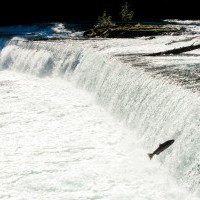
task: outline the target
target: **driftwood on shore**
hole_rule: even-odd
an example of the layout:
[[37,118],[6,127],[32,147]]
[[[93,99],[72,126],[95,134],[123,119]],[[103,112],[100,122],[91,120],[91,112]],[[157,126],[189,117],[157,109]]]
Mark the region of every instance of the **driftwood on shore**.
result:
[[153,56],[166,55],[170,55],[170,54],[174,55],[179,54],[190,51],[197,49],[198,49],[200,48],[200,44],[195,45],[193,44],[189,46],[186,46],[170,50],[168,50],[160,52],[148,54],[148,56]]

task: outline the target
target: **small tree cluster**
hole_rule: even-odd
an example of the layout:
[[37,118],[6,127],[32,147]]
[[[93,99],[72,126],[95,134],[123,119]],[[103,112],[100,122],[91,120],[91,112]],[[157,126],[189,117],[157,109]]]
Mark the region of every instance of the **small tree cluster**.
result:
[[98,17],[98,26],[107,27],[112,25],[112,20],[111,22],[112,17],[108,14],[107,14],[105,10],[102,15],[103,16]]
[[124,2],[126,3],[121,7],[121,13],[120,11],[121,19],[124,21],[131,21],[132,17],[133,19],[134,12],[129,10],[129,6],[128,2]]
[[[120,13],[122,21],[131,21],[133,17],[134,13],[134,12],[129,9],[129,6],[128,2],[124,2],[126,3],[121,7],[121,9]],[[98,22],[97,26],[104,27],[108,27],[112,25],[113,24],[111,19],[113,18],[108,14],[107,13],[105,10],[102,15],[103,16],[98,17]]]

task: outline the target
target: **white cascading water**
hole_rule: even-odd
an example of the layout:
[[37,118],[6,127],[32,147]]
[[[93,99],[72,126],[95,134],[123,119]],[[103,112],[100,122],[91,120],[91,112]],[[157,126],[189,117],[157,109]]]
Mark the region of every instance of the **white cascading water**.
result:
[[[137,138],[141,140],[147,150],[151,150],[157,148],[158,144],[170,139],[175,139],[174,147],[168,150],[169,154],[161,154],[158,158],[169,170],[180,184],[194,192],[199,193],[200,167],[200,139],[199,135],[200,117],[200,99],[199,94],[185,89],[178,85],[172,84],[168,81],[154,77],[140,69],[134,68],[138,62],[133,60],[131,65],[123,63],[116,58],[106,54],[106,44],[101,46],[101,41],[77,41],[69,40],[57,42],[35,42],[18,39],[14,39],[1,51],[0,62],[0,66],[4,69],[10,69],[30,73],[39,76],[58,76],[73,82],[79,87],[90,91],[95,97],[99,104],[103,106],[120,121],[121,121],[131,130],[137,134]],[[98,43],[100,47],[96,49]]]

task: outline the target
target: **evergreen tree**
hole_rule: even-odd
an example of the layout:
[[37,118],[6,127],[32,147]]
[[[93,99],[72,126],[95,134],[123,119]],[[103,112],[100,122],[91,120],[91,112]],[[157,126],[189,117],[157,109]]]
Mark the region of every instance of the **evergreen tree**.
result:
[[126,3],[121,7],[121,12],[120,13],[122,21],[131,21],[132,17],[133,19],[134,12],[129,10],[129,6],[128,2],[124,2]]
[[112,17],[108,14],[107,14],[105,10],[102,15],[103,16],[98,17],[98,26],[107,27],[112,25],[112,20],[111,22]]

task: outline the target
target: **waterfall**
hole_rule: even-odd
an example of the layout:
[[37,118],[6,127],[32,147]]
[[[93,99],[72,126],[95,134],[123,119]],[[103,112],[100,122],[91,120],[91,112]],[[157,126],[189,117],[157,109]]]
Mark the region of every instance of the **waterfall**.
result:
[[95,96],[97,102],[102,106],[117,119],[126,125],[130,129],[137,133],[137,137],[141,140],[145,148],[150,152],[156,148],[159,144],[171,139],[176,139],[173,148],[168,149],[168,154],[161,154],[158,158],[170,171],[180,184],[192,191],[198,191],[200,176],[200,137],[199,133],[200,121],[200,99],[199,94],[186,89],[179,85],[174,84],[167,80],[162,78],[155,77],[141,69],[137,68],[137,59],[133,60],[131,64],[122,62],[115,57],[108,54],[100,48],[96,48],[96,41],[73,40],[69,40],[53,42],[36,42],[20,39],[12,39],[2,51],[0,57],[0,69],[10,69],[28,73],[43,77],[47,76],[58,77],[72,81],[78,87],[85,89]]

